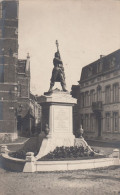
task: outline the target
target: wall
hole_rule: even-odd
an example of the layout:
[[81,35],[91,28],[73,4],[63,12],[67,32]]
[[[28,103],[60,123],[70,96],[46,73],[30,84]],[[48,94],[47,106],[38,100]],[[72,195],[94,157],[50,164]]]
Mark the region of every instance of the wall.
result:
[[16,72],[16,67],[18,48],[18,36],[17,32],[18,24],[18,2],[16,1],[4,1],[0,3],[1,13],[2,13],[0,17],[0,104],[2,108],[1,112],[0,123],[0,132],[3,133],[7,133],[11,135],[10,133],[17,134],[16,121],[16,111],[17,93]]

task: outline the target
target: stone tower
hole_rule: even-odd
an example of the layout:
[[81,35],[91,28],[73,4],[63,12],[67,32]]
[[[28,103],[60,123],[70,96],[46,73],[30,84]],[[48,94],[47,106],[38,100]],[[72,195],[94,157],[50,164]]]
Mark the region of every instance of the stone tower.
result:
[[18,8],[19,4],[18,0],[4,0],[0,2],[0,137],[6,136],[7,138],[10,137],[13,139],[17,137],[16,118],[16,112],[17,96],[17,92],[18,88],[16,74],[17,70],[18,54]]

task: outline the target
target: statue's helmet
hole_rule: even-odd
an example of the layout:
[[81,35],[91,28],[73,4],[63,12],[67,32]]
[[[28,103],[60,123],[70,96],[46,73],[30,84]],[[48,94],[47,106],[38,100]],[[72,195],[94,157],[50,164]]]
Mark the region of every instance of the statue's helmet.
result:
[[59,52],[56,52],[55,55],[55,57],[60,57],[60,56]]

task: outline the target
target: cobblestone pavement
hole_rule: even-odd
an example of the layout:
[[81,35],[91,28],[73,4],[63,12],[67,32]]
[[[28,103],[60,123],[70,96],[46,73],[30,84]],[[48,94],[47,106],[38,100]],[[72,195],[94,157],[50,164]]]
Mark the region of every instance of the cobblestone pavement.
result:
[[[46,173],[21,173],[9,172],[4,170],[0,168],[0,195],[40,195],[93,195],[119,195],[120,193],[120,166],[118,167],[113,167],[90,170],[81,170],[77,171]],[[94,148],[105,154],[111,154],[114,148],[110,148],[96,147],[98,146],[94,147]]]
[[93,195],[115,195],[120,194],[120,166],[118,167],[111,167],[102,169],[88,170],[83,170],[66,172],[44,173],[21,173],[9,172],[2,169],[0,169],[0,195],[40,195]]

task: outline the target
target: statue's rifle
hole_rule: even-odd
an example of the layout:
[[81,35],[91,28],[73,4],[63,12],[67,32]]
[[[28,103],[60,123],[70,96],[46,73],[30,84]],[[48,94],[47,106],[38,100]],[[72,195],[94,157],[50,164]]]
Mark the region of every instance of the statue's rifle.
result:
[[59,44],[57,39],[56,42],[57,52],[59,52]]
[[[57,51],[59,54],[61,62],[62,61],[61,58],[59,50],[59,44],[57,39],[56,42]],[[63,64],[63,63],[62,62],[62,64]]]

